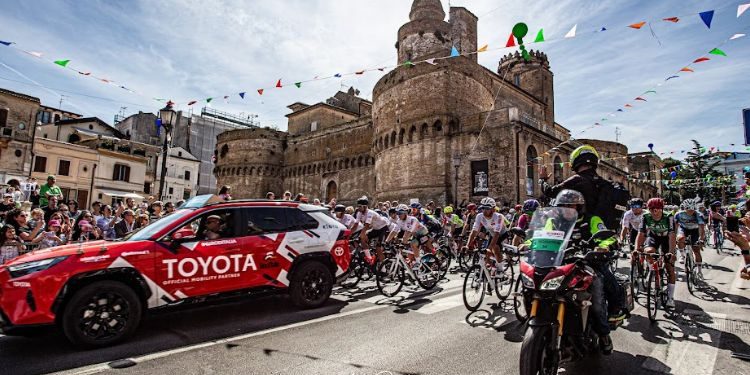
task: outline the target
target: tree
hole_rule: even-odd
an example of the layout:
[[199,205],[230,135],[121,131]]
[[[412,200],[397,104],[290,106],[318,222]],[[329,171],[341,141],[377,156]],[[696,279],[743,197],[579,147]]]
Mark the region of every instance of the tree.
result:
[[[718,152],[707,152],[706,148],[702,147],[698,141],[692,140],[693,146],[692,150],[687,152],[687,156],[684,161],[676,170],[676,176],[667,186],[669,192],[674,192],[682,200],[690,198],[699,197],[704,201],[710,201],[719,200],[724,201],[734,195],[733,176],[727,176],[716,168],[722,158],[723,154]],[[664,160],[665,168],[675,167],[680,163],[676,160],[668,158]],[[669,198],[676,198],[674,194]],[[670,203],[677,203],[671,200]]]

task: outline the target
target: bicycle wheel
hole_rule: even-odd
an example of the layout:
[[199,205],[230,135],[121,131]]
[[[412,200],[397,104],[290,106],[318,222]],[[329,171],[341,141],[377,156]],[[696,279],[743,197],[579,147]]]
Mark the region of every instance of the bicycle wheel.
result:
[[363,270],[366,264],[363,264],[363,260],[360,253],[356,253],[352,258],[352,260],[350,264],[349,273],[346,279],[341,283],[342,287],[347,288],[347,289],[356,287],[362,278]]
[[693,260],[692,249],[688,249],[686,254],[685,267],[684,271],[685,275],[685,280],[690,294],[693,294],[693,290],[695,281],[694,274],[694,267]]
[[507,260],[501,263],[501,264],[505,266],[505,270],[502,272],[497,272],[495,278],[495,288],[497,296],[501,302],[505,301],[509,296],[513,288],[513,284],[515,280],[514,275],[514,270],[512,264],[508,263]]
[[483,271],[480,265],[476,265],[471,267],[465,276],[463,288],[463,298],[464,304],[469,311],[475,311],[480,307],[484,297],[487,286],[487,280]]
[[440,275],[442,271],[442,266],[440,261],[434,254],[425,254],[421,259],[418,267],[415,271],[417,278],[417,282],[424,290],[429,290],[435,287],[440,279]]
[[449,270],[450,265],[452,260],[452,255],[449,248],[446,246],[442,246],[436,250],[435,255],[440,262],[440,279],[444,278]]
[[519,273],[519,276],[516,280],[514,287],[514,312],[517,319],[520,323],[525,323],[528,318],[528,310],[524,295],[524,289],[521,281],[521,277]]
[[403,286],[405,277],[405,270],[399,261],[395,258],[388,258],[377,264],[377,268],[376,279],[377,287],[382,294],[388,297],[393,297],[400,291]]
[[473,255],[473,251],[471,250],[463,250],[459,249],[458,259],[457,260],[462,271],[467,271],[472,267],[471,263],[471,259]]
[[642,282],[642,274],[640,262],[636,261],[634,265],[631,261],[630,277],[631,283],[633,286],[634,292],[633,296],[635,302],[636,300],[637,302],[638,294],[642,293],[645,288]]
[[659,282],[655,276],[654,272],[649,272],[648,281],[646,290],[647,300],[646,306],[648,314],[648,317],[651,322],[655,322],[660,298],[659,294],[660,290]]

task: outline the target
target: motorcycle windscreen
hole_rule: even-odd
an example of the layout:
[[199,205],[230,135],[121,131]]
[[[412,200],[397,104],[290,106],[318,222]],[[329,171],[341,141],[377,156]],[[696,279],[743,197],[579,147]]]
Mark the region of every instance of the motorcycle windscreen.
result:
[[562,207],[547,207],[537,211],[532,218],[527,235],[530,240],[530,250],[527,257],[528,263],[536,267],[556,267],[562,265],[564,259],[565,249],[571,235],[577,219],[577,213],[574,209]]

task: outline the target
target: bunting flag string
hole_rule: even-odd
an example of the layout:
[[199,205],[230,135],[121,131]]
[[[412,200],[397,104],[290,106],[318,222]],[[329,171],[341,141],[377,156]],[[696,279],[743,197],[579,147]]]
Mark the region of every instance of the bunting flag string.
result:
[[[512,32],[506,45],[498,48],[490,49],[488,43],[475,51],[467,51],[461,52],[453,45],[449,56],[418,61],[409,61],[391,66],[384,66],[368,69],[361,69],[351,73],[337,73],[331,76],[317,77],[311,79],[295,81],[294,86],[300,89],[303,83],[334,78],[340,78],[351,75],[362,75],[368,72],[377,71],[383,71],[401,66],[411,67],[421,63],[436,65],[438,60],[470,55],[493,50],[518,47]],[[630,24],[625,27],[638,30],[657,21],[672,23],[677,23],[689,17],[697,15],[705,26],[710,29],[716,11],[733,5],[723,7],[696,13],[642,21]],[[132,93],[143,95],[112,79],[93,74],[88,71],[81,71],[71,66],[71,59],[46,60],[76,72],[81,76],[91,77],[103,83],[109,84]],[[570,30],[562,38],[554,39],[545,39],[543,27],[539,29],[533,43],[543,43],[558,40],[574,38],[581,36],[577,29],[578,24],[574,24]],[[7,47],[13,48],[36,58],[45,60],[43,53],[24,49],[20,47],[13,41],[0,40],[0,44]],[[750,3],[737,5],[737,18],[750,8]],[[727,56],[725,52],[717,47],[708,53],[714,55]],[[586,33],[599,33],[609,30],[606,26]],[[733,40],[745,36],[744,32],[733,35],[729,40]],[[226,94],[220,94],[202,100],[210,102],[209,98],[230,96]],[[274,88],[284,88],[280,78]],[[258,95],[264,94],[266,88],[257,88]],[[150,99],[163,103],[166,99],[150,97]],[[244,100],[246,91],[236,93]],[[196,104],[197,100],[190,99],[183,102],[188,103]],[[699,61],[694,61],[693,64],[710,60],[706,57]],[[671,75],[665,81],[679,77],[679,75]],[[625,105],[628,109],[633,106]],[[682,72],[689,72],[681,69]]]

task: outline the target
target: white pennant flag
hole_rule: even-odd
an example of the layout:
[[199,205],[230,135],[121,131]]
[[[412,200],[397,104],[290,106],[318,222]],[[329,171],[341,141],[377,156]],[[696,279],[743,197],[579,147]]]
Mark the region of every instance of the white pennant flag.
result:
[[564,38],[571,38],[575,37],[577,26],[577,24],[575,24],[571,30],[566,34]]
[[729,39],[732,40],[736,39],[746,36],[746,34],[738,33],[739,34],[735,34]]
[[38,58],[41,58],[42,57],[42,53],[33,51],[30,51],[27,53]]
[[737,18],[739,18],[746,10],[750,9],[750,3],[746,3],[748,4],[742,4],[738,6],[737,13]]
[[432,65],[438,65],[435,62],[435,58],[431,58],[424,61],[425,62]]

